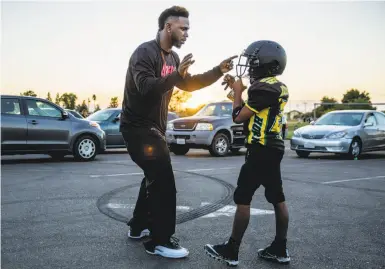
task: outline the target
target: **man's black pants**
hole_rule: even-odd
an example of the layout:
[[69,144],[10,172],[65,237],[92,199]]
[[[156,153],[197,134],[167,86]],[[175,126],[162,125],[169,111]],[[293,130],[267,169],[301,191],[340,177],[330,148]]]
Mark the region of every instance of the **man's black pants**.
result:
[[130,225],[141,228],[148,228],[155,243],[160,244],[167,242],[175,232],[176,218],[176,191],[175,180],[171,162],[170,153],[165,138],[159,132],[154,129],[130,129],[132,130],[122,132],[129,153],[132,159],[143,171],[145,176],[142,181],[136,205],[133,214],[133,218],[130,222]]

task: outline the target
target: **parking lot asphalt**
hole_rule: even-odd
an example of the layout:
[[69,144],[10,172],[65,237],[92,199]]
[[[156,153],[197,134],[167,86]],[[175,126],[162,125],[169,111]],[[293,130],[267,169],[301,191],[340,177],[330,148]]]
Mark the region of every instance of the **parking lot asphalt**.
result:
[[[191,253],[187,259],[173,260],[146,254],[140,241],[129,240],[126,235],[128,228],[124,222],[131,217],[142,177],[141,171],[131,160],[125,150],[114,150],[97,156],[94,162],[76,163],[70,155],[62,161],[55,161],[44,155],[2,156],[1,179],[2,212],[1,219],[1,267],[9,269],[18,268],[107,268],[111,269],[124,268],[227,268],[225,264],[213,260],[204,253],[203,246],[207,243],[223,243],[230,234],[235,209],[232,197],[240,168],[244,160],[244,153],[221,158],[210,157],[208,151],[192,150],[185,156],[172,156],[177,186],[177,221],[176,234],[182,246],[187,247]],[[252,205],[250,223],[240,250],[240,268],[385,268],[385,152],[365,154],[360,160],[345,160],[335,155],[313,154],[307,159],[301,159],[287,149],[282,164],[282,176],[290,215],[288,246],[292,259],[290,265],[276,265],[258,259],[256,253],[257,249],[267,246],[275,236],[275,221],[272,206],[265,201],[263,188],[256,191]]]

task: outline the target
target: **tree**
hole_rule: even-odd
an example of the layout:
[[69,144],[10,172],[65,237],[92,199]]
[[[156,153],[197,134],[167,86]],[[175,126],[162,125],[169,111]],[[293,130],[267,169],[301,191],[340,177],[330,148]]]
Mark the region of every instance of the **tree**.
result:
[[184,91],[180,90],[175,90],[172,95],[169,105],[169,110],[173,112],[177,112],[180,111],[180,107],[182,103],[186,102],[187,100],[191,98],[192,94],[189,92]]
[[55,104],[60,105],[61,100],[60,97],[59,93],[57,93],[56,96],[55,100]]
[[76,95],[73,93],[65,93],[60,97],[60,101],[63,102],[65,108],[68,109],[75,109],[76,99],[77,101],[77,95]]
[[[326,96],[324,96],[321,100],[321,102],[322,104],[327,103],[332,103],[336,104],[337,102],[338,101],[334,98],[330,98]],[[334,105],[325,105],[327,104],[323,105],[325,108],[326,109],[330,109],[336,106]]]
[[23,96],[28,96],[37,97],[37,94],[32,90],[26,90],[25,92],[19,94]]
[[101,109],[99,105],[100,104],[96,104],[96,106],[93,112],[97,112],[97,111],[101,110]]
[[112,97],[110,101],[109,108],[117,108],[118,106],[118,97]]
[[47,98],[47,100],[52,102],[52,100],[50,92],[48,92],[47,96],[46,100]]
[[96,99],[97,99],[95,94],[92,95],[92,99],[94,102],[94,112],[96,108],[95,103]]
[[87,105],[85,99],[84,101],[83,99],[82,104],[76,106],[76,110],[85,117],[89,114],[89,109]]
[[371,109],[375,110],[376,108],[371,105],[371,99],[369,94],[365,91],[361,92],[357,89],[353,89],[355,88],[349,90],[344,94],[342,99],[342,103],[361,103],[364,105],[354,105],[354,107],[346,106],[339,106],[339,109]]
[[[321,116],[327,112],[325,111],[328,111],[336,109],[336,105],[331,105],[326,103],[333,103],[337,104],[337,100],[335,98],[331,98],[327,96],[324,96],[321,100],[321,106],[320,106],[315,109],[315,113],[317,118]],[[309,114],[314,115],[314,110]]]
[[[321,105],[311,112],[313,116],[314,114],[318,118],[324,114],[334,110],[360,109],[368,109],[375,110],[376,108],[371,105],[371,100],[370,95],[366,91],[360,92],[359,90],[352,88],[346,92],[343,96],[342,101],[341,99],[342,104],[337,103],[336,99],[325,96],[321,99],[321,104],[328,103],[336,103],[334,104],[329,104]],[[356,103],[355,105],[348,105],[351,103]],[[363,103],[361,105],[357,105],[357,103]]]
[[359,90],[353,88],[353,89],[348,90],[343,96],[342,100],[342,103],[354,103],[356,99],[361,99],[362,101],[366,100],[368,104],[369,102],[370,104],[371,97],[370,99],[369,93],[368,93],[365,91],[361,93],[360,92]]

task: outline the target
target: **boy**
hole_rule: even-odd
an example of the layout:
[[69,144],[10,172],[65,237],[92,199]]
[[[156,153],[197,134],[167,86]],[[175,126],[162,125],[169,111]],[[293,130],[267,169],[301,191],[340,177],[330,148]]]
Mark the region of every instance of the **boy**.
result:
[[[265,259],[282,263],[288,263],[290,259],[286,246],[286,240],[288,225],[288,212],[283,191],[280,169],[280,164],[284,154],[284,142],[281,136],[281,128],[283,111],[288,99],[288,91],[286,86],[274,77],[282,74],[286,66],[286,54],[283,48],[277,43],[272,41],[263,40],[251,43],[240,57],[236,69],[238,78],[241,78],[247,70],[250,78],[250,86],[248,90],[248,101],[244,103],[241,97],[242,93],[246,88],[240,79],[236,81],[229,75],[225,77],[225,82],[230,86],[234,93],[233,108],[233,122],[238,123],[243,122],[247,137],[246,144],[247,149],[246,162],[242,167],[238,178],[237,187],[234,193],[234,201],[237,206],[231,237],[224,244],[214,245],[207,244],[204,248],[207,254],[214,258],[224,261],[230,265],[238,265],[238,255],[241,242],[248,225],[250,216],[250,203],[255,192],[262,184],[265,189],[265,196],[268,202],[274,206],[276,222],[276,236],[271,245],[258,251],[258,256]],[[244,64],[241,64],[242,58],[245,58]]]

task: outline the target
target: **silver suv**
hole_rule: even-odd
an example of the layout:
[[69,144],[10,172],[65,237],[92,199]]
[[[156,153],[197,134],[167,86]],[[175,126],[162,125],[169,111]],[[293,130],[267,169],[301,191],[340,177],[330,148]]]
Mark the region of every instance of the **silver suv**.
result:
[[27,96],[23,96],[1,95],[1,137],[2,155],[19,154],[48,154],[54,158],[60,159],[68,154],[73,154],[78,161],[90,161],[94,159],[97,153],[104,150],[106,137],[104,132],[97,123],[77,118],[60,107],[53,103],[43,99]]
[[167,126],[166,137],[171,152],[177,155],[184,155],[188,152],[190,148],[208,149],[211,155],[218,157],[227,155],[229,151],[236,153],[244,146],[245,138],[243,131],[243,124],[237,124],[233,122],[232,115],[232,102],[225,101],[221,102],[210,103],[205,106],[198,112],[194,116],[181,118],[170,121]]

